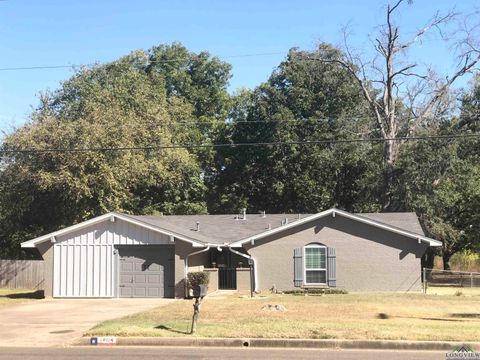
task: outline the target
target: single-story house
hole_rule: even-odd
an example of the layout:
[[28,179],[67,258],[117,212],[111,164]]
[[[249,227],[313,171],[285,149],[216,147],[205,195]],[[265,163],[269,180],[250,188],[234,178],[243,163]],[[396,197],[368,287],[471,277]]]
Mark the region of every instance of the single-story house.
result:
[[210,272],[210,290],[233,289],[262,291],[274,287],[279,290],[290,290],[305,287],[338,287],[353,291],[419,291],[421,287],[421,258],[429,246],[441,246],[440,242],[425,236],[415,213],[376,213],[354,214],[337,209],[331,209],[315,214],[285,215],[281,214],[201,215],[157,216],[136,216],[112,212],[31,240],[20,244],[25,248],[37,248],[45,261],[45,297],[184,297],[186,293],[185,279],[188,272],[202,270]]

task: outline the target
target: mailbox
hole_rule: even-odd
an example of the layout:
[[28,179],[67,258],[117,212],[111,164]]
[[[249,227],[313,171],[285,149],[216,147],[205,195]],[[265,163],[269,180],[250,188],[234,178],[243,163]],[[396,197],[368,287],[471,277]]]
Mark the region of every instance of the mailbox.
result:
[[201,297],[205,297],[207,295],[207,291],[208,289],[206,285],[199,285],[193,287],[193,297],[197,298]]

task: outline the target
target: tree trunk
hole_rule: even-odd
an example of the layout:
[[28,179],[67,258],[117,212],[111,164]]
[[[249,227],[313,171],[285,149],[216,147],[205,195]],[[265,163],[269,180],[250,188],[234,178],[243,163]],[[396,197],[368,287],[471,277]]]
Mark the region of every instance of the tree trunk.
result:
[[428,247],[423,257],[422,258],[422,268],[432,269],[434,265],[434,260],[435,254],[434,250],[430,247]]
[[450,270],[450,266],[449,261],[451,256],[452,256],[451,252],[444,250],[442,252],[443,265],[443,269],[446,270]]
[[[398,140],[393,141],[391,141],[393,140],[387,141],[387,144],[385,152],[386,152],[385,157],[387,164],[394,166],[397,160],[399,154],[400,146],[401,145]],[[389,136],[392,138],[396,137],[396,133]]]
[[391,210],[389,211],[395,210],[393,203],[394,185],[395,169],[396,163],[399,153],[400,148],[400,144],[396,141],[387,141],[385,145],[384,155],[384,159],[386,166],[384,176],[384,191],[382,205],[383,210],[386,211]]
[[391,165],[387,163],[386,167],[384,171],[384,182],[383,186],[382,207],[383,211],[387,211],[390,209],[392,202],[392,196],[393,174],[393,169]]
[[196,332],[197,328],[197,322],[202,298],[196,298],[193,307],[194,307],[194,311],[192,319],[191,334],[193,334]]

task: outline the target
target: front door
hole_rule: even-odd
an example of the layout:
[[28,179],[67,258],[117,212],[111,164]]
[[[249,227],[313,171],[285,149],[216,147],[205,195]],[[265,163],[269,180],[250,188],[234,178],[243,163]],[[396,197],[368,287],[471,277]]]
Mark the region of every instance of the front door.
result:
[[174,297],[174,247],[167,245],[135,245],[127,246],[118,246],[119,256],[119,297],[138,297],[142,298],[149,297]]
[[218,284],[218,288],[221,290],[235,290],[237,287],[237,285],[236,268],[226,267],[220,267],[222,268],[218,268],[218,277],[219,275]]

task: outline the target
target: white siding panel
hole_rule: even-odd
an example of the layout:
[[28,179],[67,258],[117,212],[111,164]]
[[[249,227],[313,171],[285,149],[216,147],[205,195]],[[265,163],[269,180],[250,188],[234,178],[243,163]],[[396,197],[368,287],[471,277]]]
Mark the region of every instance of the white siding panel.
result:
[[72,293],[74,297],[79,297],[80,295],[80,278],[81,258],[80,256],[81,246],[77,246],[73,245],[71,247],[72,251],[73,263],[73,282]]
[[87,275],[86,277],[87,271],[87,245],[84,245],[84,241],[80,247],[81,252],[80,255],[80,263],[81,263],[79,275],[79,282],[80,280],[78,295],[80,297],[86,297],[87,292]]
[[93,296],[95,297],[99,297],[99,278],[100,264],[99,247],[101,246],[95,245],[97,246],[92,246],[93,248]]
[[101,297],[105,297],[106,295],[106,264],[108,260],[107,258],[106,251],[106,246],[102,245],[100,247],[100,261],[99,265],[100,269],[99,279],[99,296]]
[[60,255],[61,250],[60,246],[56,245],[55,244],[53,248],[54,254],[54,271],[55,277],[54,275],[53,296],[56,297],[60,297],[61,281],[62,276],[61,265],[61,258],[62,260],[61,253]]
[[86,249],[87,249],[87,257],[86,262],[87,266],[86,277],[86,297],[92,297],[93,295],[93,246],[88,245]]
[[60,292],[60,296],[67,296],[67,274],[68,276],[67,270],[68,254],[67,250],[67,245],[61,247],[61,255],[62,259],[61,264],[61,268],[62,278]]
[[58,237],[54,247],[54,286],[53,293],[54,297],[114,297],[117,273],[116,258],[113,253],[116,245],[137,245],[160,244],[169,244],[168,236],[152,231],[136,225],[130,224],[118,219],[113,223],[108,219],[102,223],[93,225],[88,228]]
[[112,247],[108,245],[105,246],[106,252],[105,273],[105,281],[104,285],[105,291],[105,297],[110,297],[114,295],[111,292],[111,282],[112,278],[111,267],[113,251]]
[[66,296],[72,297],[73,295],[73,273],[74,259],[72,249],[73,251],[73,246],[67,243],[66,250],[67,255],[66,260],[66,292]]

